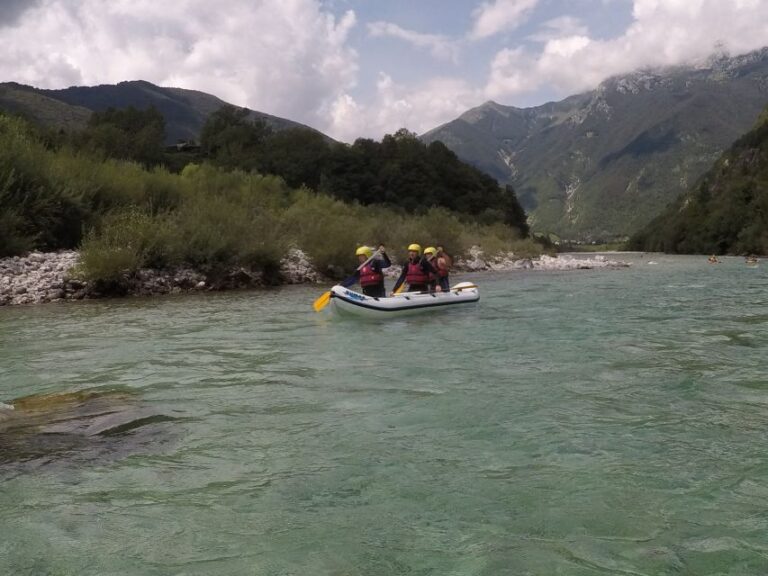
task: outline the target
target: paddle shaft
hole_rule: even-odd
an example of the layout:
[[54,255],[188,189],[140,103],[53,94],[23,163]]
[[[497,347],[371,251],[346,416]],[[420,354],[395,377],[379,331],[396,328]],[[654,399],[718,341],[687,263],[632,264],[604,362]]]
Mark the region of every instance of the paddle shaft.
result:
[[380,254],[381,251],[382,250],[378,249],[372,254],[373,255],[364,262],[357,267],[356,271],[359,271],[365,266],[369,263]]

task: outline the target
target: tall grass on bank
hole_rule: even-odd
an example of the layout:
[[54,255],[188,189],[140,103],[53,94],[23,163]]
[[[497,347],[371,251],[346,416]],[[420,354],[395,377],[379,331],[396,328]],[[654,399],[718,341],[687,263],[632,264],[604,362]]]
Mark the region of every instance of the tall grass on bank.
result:
[[21,120],[0,115],[0,256],[18,254],[31,249],[81,248],[81,273],[88,279],[112,282],[140,268],[186,265],[208,272],[239,265],[274,271],[290,246],[298,246],[308,253],[320,271],[348,272],[355,264],[354,249],[361,244],[385,244],[395,255],[412,242],[444,246],[448,252],[459,256],[473,245],[480,245],[488,255],[511,250],[529,256],[541,251],[531,240],[519,240],[517,231],[501,224],[485,225],[445,209],[433,208],[421,215],[409,215],[390,208],[345,203],[306,189],[289,189],[279,177],[219,169],[209,165],[189,165],[179,174],[172,174],[160,167],[149,171],[134,163],[94,158],[65,148],[49,149]]

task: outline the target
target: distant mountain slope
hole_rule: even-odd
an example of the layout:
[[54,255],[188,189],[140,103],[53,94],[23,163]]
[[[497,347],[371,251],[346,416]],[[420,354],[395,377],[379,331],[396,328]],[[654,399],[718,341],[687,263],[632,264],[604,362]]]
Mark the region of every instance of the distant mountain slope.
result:
[[659,216],[632,238],[631,243],[635,249],[670,252],[705,253],[768,254],[768,108],[766,108],[753,129],[734,143],[690,191],[682,195]]
[[746,131],[768,100],[768,48],[738,57],[717,56],[702,65],[636,73],[606,80],[596,90],[534,108],[520,109],[489,102],[421,136],[426,142],[441,140],[464,160],[489,173],[503,183],[512,183],[536,231],[555,232],[568,238],[610,238],[627,235],[641,228],[702,174],[731,142]]
[[92,111],[79,106],[73,106],[30,90],[23,86],[11,83],[0,84],[0,110],[5,110],[26,117],[41,125],[70,130],[83,128],[87,123]]
[[[227,103],[217,97],[203,92],[178,88],[163,88],[145,81],[127,81],[112,85],[102,85],[90,87],[73,87],[56,90],[46,90],[12,83],[0,84],[0,98],[4,90],[11,91],[18,97],[19,93],[28,95],[29,103],[24,109],[13,109],[9,104],[7,108],[20,113],[46,125],[55,125],[56,115],[44,114],[36,103],[55,101],[81,110],[102,111],[110,107],[123,108],[130,106],[141,109],[153,106],[162,113],[166,121],[166,142],[170,144],[182,140],[194,140],[198,138],[200,131],[208,116]],[[281,130],[289,128],[308,127],[296,122],[264,113],[253,111],[251,115],[252,119],[261,119],[276,130]],[[62,114],[73,115],[71,110],[62,107],[58,110]],[[0,99],[0,109],[5,108],[3,100]],[[33,94],[46,99],[35,100]],[[81,124],[87,123],[87,116]]]

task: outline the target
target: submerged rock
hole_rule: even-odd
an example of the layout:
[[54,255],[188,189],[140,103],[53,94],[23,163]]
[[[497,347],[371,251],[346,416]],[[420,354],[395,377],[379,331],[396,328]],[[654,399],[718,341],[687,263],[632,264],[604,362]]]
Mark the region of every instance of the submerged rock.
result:
[[43,464],[54,460],[75,457],[76,453],[97,457],[119,450],[122,454],[131,449],[142,447],[146,441],[145,437],[133,447],[131,441],[137,432],[149,430],[152,424],[173,420],[148,405],[133,391],[92,389],[81,391],[27,396],[13,400],[11,404],[0,403],[0,465],[34,461]]

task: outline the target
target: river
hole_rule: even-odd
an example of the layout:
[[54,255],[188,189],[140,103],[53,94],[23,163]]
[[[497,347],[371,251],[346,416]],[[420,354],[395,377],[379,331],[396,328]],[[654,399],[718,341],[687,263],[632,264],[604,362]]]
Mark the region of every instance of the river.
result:
[[[753,269],[735,257],[711,266],[704,257],[632,256],[628,269],[468,275],[480,285],[481,302],[470,308],[381,323],[335,320],[309,307],[321,288],[304,286],[261,291],[0,308],[0,402],[30,395],[88,391],[107,406],[74,409],[70,403],[50,409],[57,427],[73,422],[63,435],[45,428],[46,404],[37,410],[35,424],[0,434],[0,573],[19,575],[423,575],[764,574],[768,569],[768,291],[768,261]],[[104,417],[125,419],[110,429]],[[98,411],[99,426],[85,428]]]

